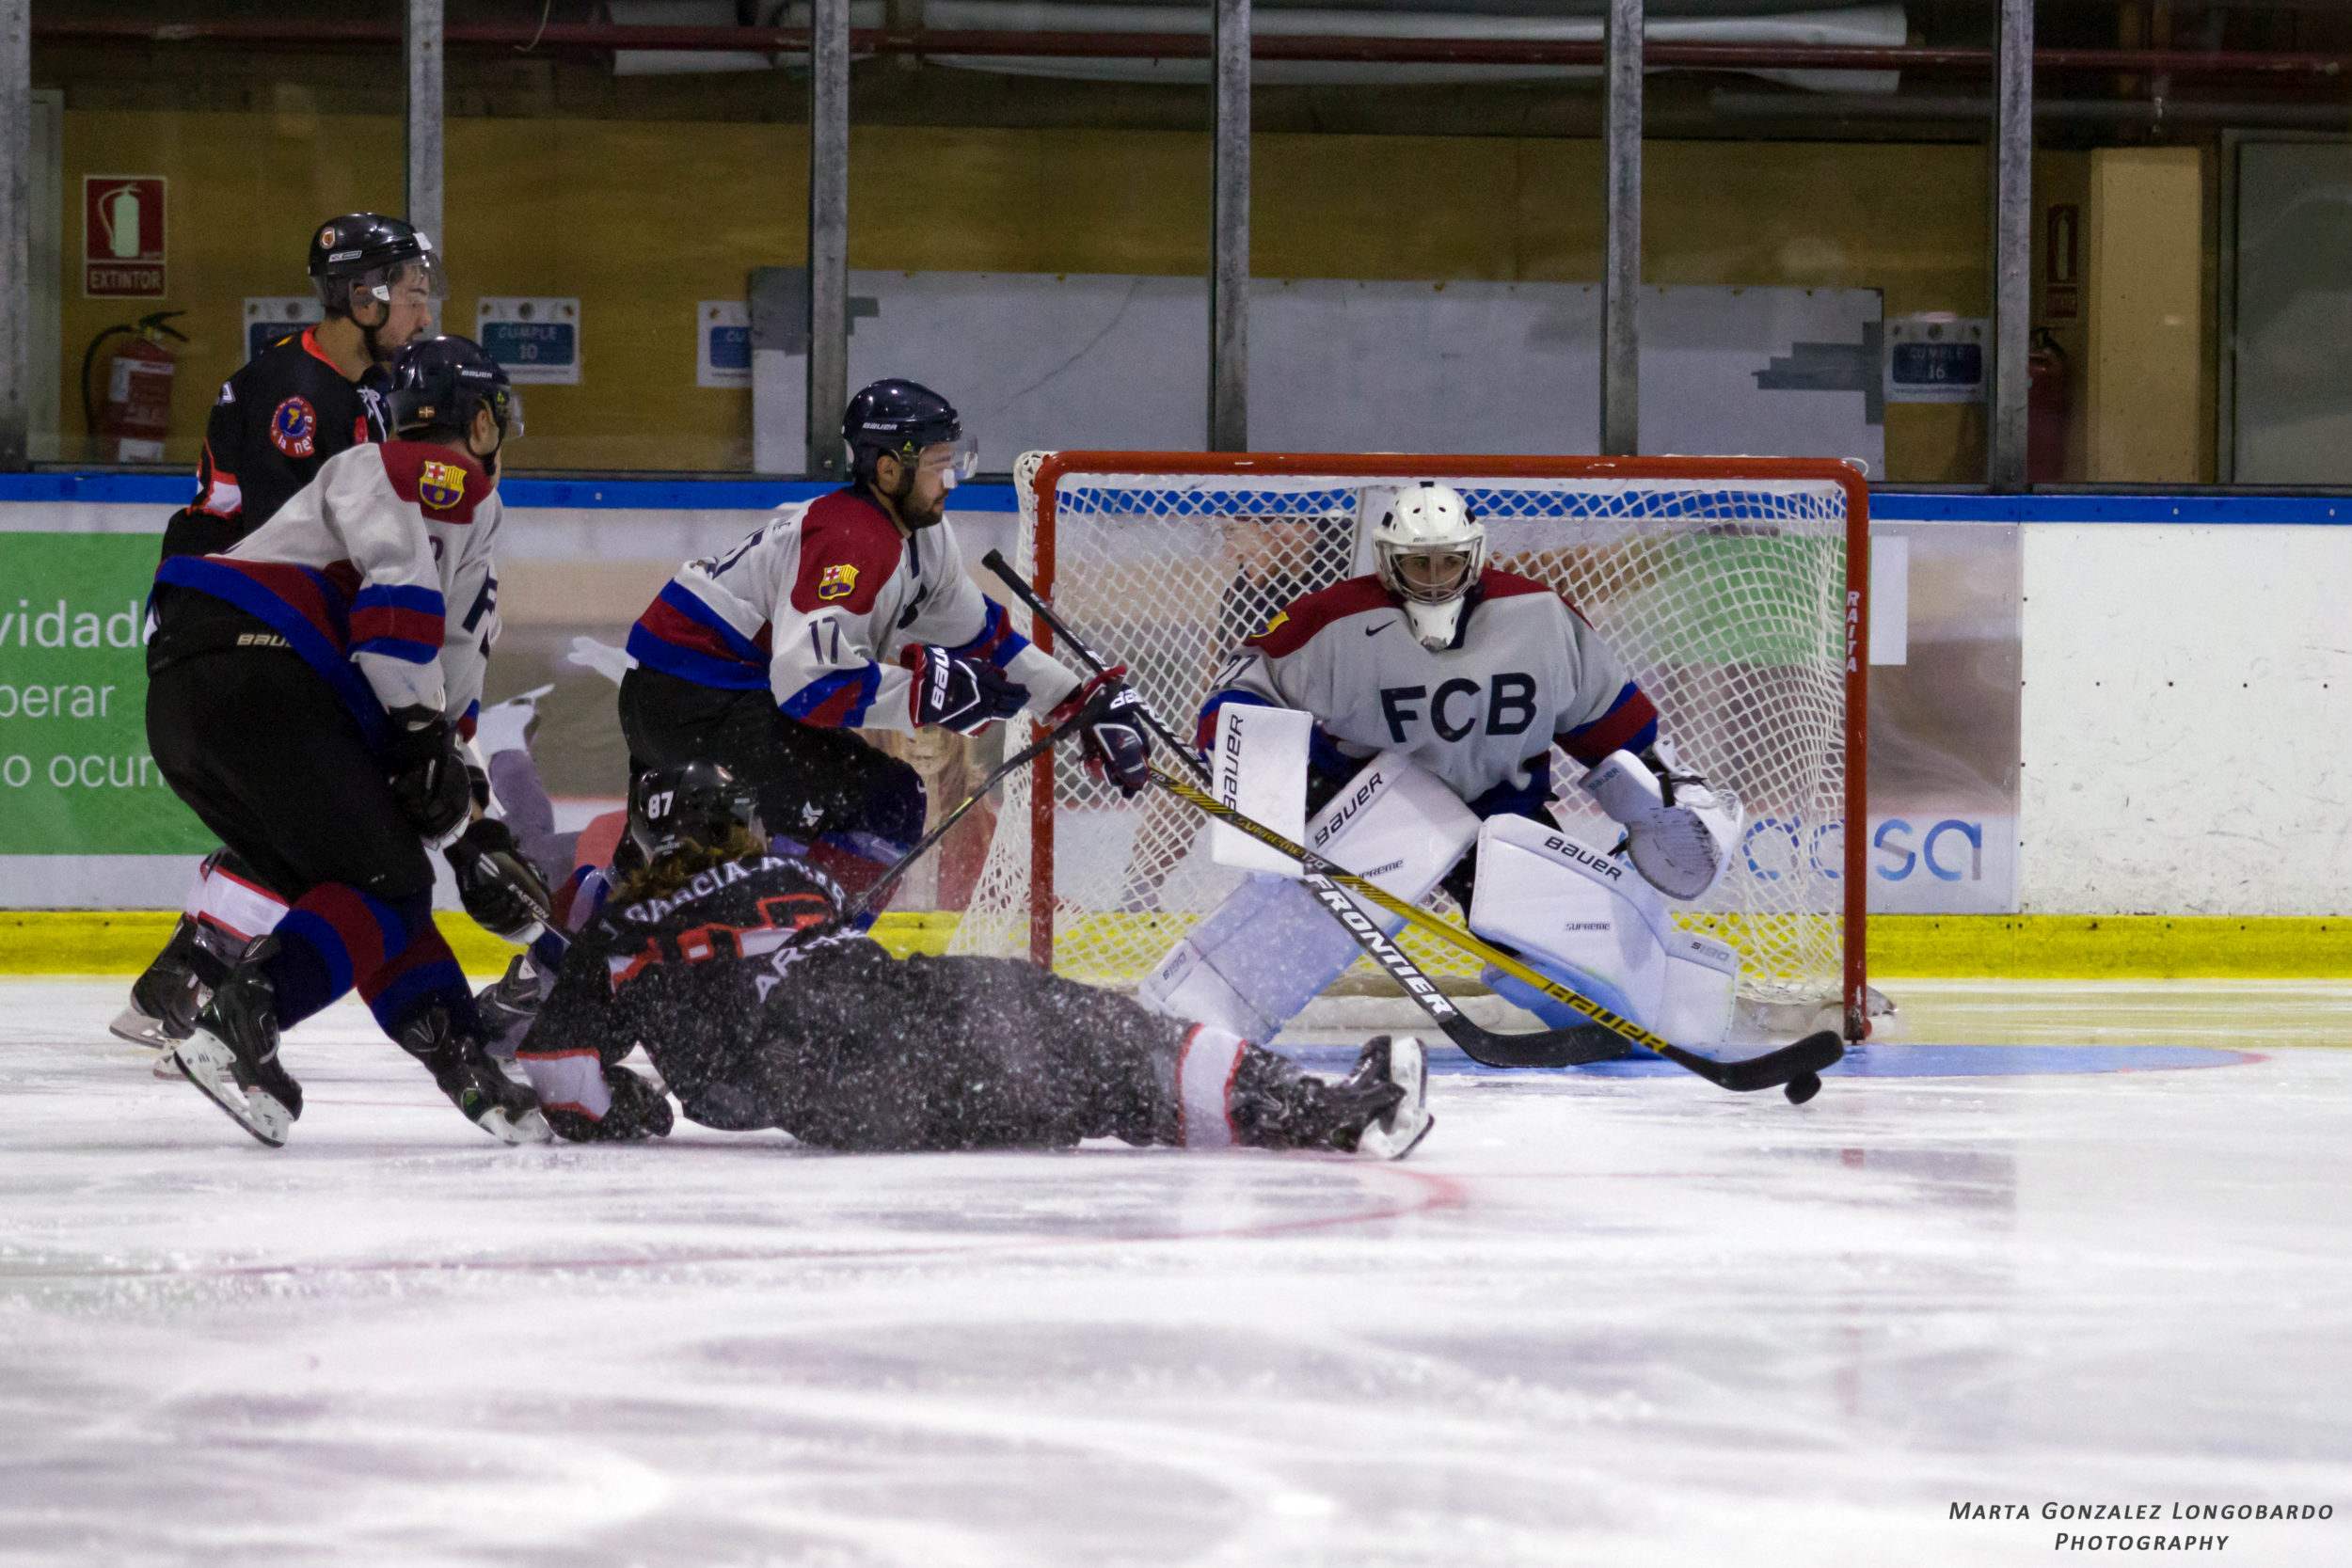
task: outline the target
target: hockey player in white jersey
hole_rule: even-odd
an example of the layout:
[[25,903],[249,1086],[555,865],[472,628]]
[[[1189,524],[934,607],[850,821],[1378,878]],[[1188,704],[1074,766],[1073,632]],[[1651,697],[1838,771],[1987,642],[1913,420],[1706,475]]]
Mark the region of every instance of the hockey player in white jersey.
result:
[[1022,710],[1074,721],[1089,761],[1132,796],[1148,779],[1136,727],[1117,721],[1111,709],[1124,688],[1109,677],[1086,684],[1011,629],[1004,610],[969,578],[945,505],[955,484],[974,470],[977,451],[946,399],[911,381],[891,379],[864,388],[849,404],[842,431],[854,466],[851,485],[786,511],[724,552],[682,566],[637,621],[627,648],[638,663],[623,679],[618,705],[634,771],[703,760],[722,763],[755,787],[764,822],[856,897],[922,833],[927,809],[920,775],[850,733],[936,726],[969,735]]
[[[1487,533],[1454,489],[1430,483],[1404,489],[1380,506],[1372,532],[1375,570],[1297,598],[1235,653],[1201,709],[1197,737],[1225,798],[1308,847],[1412,901],[1443,885],[1467,910],[1470,927],[1599,1003],[1677,1041],[1720,1038],[1728,1023],[1738,959],[1725,945],[1679,931],[1659,898],[1697,898],[1720,877],[1739,832],[1740,808],[1678,764],[1651,700],[1576,608],[1542,582],[1486,565]],[[1346,968],[1358,951],[1298,884],[1220,828],[1218,859],[1261,869],[1169,952],[1137,991],[1147,1006],[1255,1038],[1268,1038]],[[1573,784],[1623,827],[1623,844],[1581,844],[1548,817],[1555,745],[1584,770]],[[1564,1006],[1490,969],[1486,982],[1559,1027],[1580,1020]]]
[[473,803],[463,737],[473,722],[497,613],[492,546],[501,515],[495,490],[501,448],[521,420],[506,374],[479,346],[459,337],[411,344],[393,364],[389,403],[397,440],[342,451],[263,526],[222,553],[171,557],[157,575],[156,630],[148,649],[148,736],[167,781],[224,844],[294,903],[273,930],[246,946],[171,1053],[181,1070],[257,1139],[278,1146],[303,1107],[300,1087],[278,1058],[278,1034],[356,988],[389,1037],[422,1061],[445,1094],[481,1129],[510,1143],[548,1136],[530,1090],[509,1082],[484,1053],[485,1035],[465,979],[433,921],[427,844],[445,840],[466,822]]

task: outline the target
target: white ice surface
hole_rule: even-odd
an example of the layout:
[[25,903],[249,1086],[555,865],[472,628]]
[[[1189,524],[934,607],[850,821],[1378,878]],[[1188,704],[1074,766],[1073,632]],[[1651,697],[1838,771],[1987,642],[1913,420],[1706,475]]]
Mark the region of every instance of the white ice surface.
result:
[[[351,1006],[292,1036],[286,1057],[310,1092],[289,1148],[273,1154],[103,1031],[122,982],[10,981],[0,999],[0,1563],[145,1562],[1039,1564],[2000,1564],[2051,1561],[2057,1523],[1953,1523],[1952,1502],[2328,1502],[2334,1522],[2070,1527],[2229,1534],[2223,1554],[2055,1553],[2060,1560],[2352,1563],[2352,1053],[2286,1048],[2250,1065],[2088,1076],[1834,1079],[1811,1106],[1726,1095],[1692,1078],[1439,1077],[1435,1133],[1409,1164],[1094,1148],[1056,1156],[833,1157],[689,1128],[660,1148],[503,1149],[469,1128]],[[1905,1004],[1914,1038],[2054,1038],[2344,1040],[2345,992],[1977,990]]]

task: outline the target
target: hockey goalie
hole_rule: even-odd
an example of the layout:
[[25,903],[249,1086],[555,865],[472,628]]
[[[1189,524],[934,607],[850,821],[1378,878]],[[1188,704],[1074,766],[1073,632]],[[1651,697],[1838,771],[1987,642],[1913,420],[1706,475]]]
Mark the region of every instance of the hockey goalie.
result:
[[[1296,598],[1243,644],[1215,680],[1196,733],[1224,799],[1298,843],[1413,902],[1442,887],[1466,909],[1470,929],[1586,997],[1679,1044],[1713,1044],[1728,1031],[1740,961],[1726,944],[1678,928],[1668,904],[1698,898],[1721,878],[1740,828],[1740,804],[1679,764],[1651,700],[1574,606],[1542,582],[1487,565],[1487,531],[1453,487],[1423,483],[1382,505],[1371,531],[1375,570]],[[1146,1006],[1251,1038],[1269,1038],[1347,968],[1358,950],[1295,879],[1295,867],[1220,825],[1211,831],[1216,859],[1256,871],[1167,954],[1136,992]],[[1582,843],[1549,818],[1554,745],[1583,769],[1572,784],[1622,829],[1616,843]],[[1565,1005],[1489,967],[1485,983],[1558,1028],[1580,1021]],[[1368,909],[1392,934],[1400,923]]]

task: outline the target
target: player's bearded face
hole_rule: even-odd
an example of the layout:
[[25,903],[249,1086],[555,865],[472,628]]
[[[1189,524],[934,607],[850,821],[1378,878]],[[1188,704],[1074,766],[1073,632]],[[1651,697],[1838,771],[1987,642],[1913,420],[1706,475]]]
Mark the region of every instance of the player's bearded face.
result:
[[894,497],[903,521],[911,528],[927,528],[943,520],[947,495],[954,483],[954,452],[944,444],[925,451],[914,464],[902,466],[899,492]]
[[413,267],[405,269],[401,278],[389,286],[390,298],[384,307],[386,318],[373,336],[378,356],[388,360],[407,345],[431,336],[435,327],[434,298],[431,281],[423,271]]

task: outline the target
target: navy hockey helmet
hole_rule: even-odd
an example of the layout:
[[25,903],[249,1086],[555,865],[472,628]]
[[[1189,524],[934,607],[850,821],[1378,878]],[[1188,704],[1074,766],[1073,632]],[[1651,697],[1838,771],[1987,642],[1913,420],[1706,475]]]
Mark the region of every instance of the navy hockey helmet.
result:
[[646,769],[636,776],[631,787],[628,817],[628,840],[646,864],[684,849],[723,847],[739,828],[766,841],[752,789],[723,764],[699,760]]
[[944,465],[950,483],[970,477],[977,469],[977,444],[965,434],[955,407],[943,396],[909,379],[888,378],[867,385],[850,399],[843,418],[842,435],[850,453],[853,472],[861,479],[871,479],[879,457],[888,453],[912,468],[928,450],[944,444],[950,449]]
[[429,429],[469,430],[476,406],[488,406],[504,438],[523,434],[522,404],[505,371],[479,345],[464,336],[450,335],[422,340],[400,351],[389,368],[389,386],[384,394],[390,426],[396,437]]
[[353,213],[331,218],[312,232],[307,267],[322,303],[330,314],[348,314],[352,286],[359,286],[379,301],[389,303],[392,286],[410,266],[421,269],[432,298],[446,297],[446,282],[431,240],[405,220],[371,213]]

